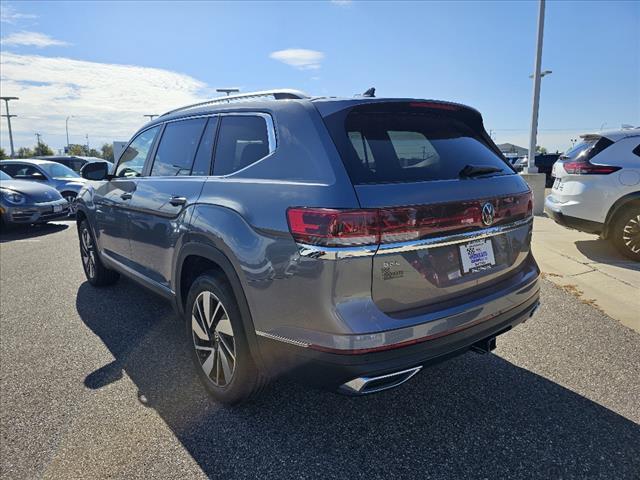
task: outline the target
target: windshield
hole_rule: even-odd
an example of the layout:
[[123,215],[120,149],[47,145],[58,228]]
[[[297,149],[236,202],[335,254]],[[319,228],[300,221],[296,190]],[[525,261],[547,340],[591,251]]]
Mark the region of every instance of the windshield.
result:
[[56,163],[48,163],[46,164],[40,164],[39,167],[46,172],[48,176],[55,178],[81,178],[78,174],[69,168],[63,165]]
[[4,172],[0,170],[0,180],[10,180],[13,178],[9,176],[9,175]]

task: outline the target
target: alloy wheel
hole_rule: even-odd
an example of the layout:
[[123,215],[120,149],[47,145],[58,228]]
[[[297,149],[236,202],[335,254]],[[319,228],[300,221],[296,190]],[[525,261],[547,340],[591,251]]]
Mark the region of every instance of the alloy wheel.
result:
[[92,279],[95,277],[96,268],[96,264],[95,251],[90,233],[88,229],[84,228],[81,233],[81,255],[84,269],[88,277]]
[[221,387],[228,385],[232,379],[235,371],[236,361],[236,354],[234,334],[226,309],[220,300],[211,291],[203,291],[197,296],[192,309],[192,319],[191,324],[194,347],[200,364],[205,374],[214,385]]
[[68,202],[69,210],[69,216],[73,216],[76,212],[76,206],[75,202],[76,200],[76,196],[74,195],[65,195],[63,198]]
[[623,228],[622,237],[623,242],[628,249],[633,253],[636,254],[640,253],[640,215],[638,215],[629,219]]

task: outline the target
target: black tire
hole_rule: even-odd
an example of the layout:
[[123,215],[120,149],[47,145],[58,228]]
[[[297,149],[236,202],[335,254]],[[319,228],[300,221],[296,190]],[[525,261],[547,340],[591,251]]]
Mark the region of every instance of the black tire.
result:
[[640,204],[635,204],[624,208],[616,214],[610,231],[608,237],[620,253],[633,260],[640,261]]
[[80,224],[78,229],[81,257],[84,272],[89,283],[94,286],[98,287],[112,285],[119,279],[119,273],[113,270],[106,268],[103,264],[96,249],[96,245],[94,237],[87,221],[83,220]]
[[[226,279],[216,272],[210,271],[199,276],[192,284],[187,298],[185,310],[185,329],[188,347],[198,376],[207,391],[216,401],[228,405],[238,404],[247,401],[259,392],[264,384],[264,378],[252,358],[239,308],[235,297]],[[209,306],[207,315],[207,298]]]

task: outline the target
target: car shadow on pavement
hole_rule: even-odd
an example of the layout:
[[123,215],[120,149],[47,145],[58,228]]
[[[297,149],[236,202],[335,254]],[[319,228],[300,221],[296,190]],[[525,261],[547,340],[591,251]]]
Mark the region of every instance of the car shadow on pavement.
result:
[[626,257],[617,251],[615,247],[608,241],[597,238],[591,240],[581,240],[575,242],[576,248],[586,257],[592,261],[607,264],[614,264],[617,266],[631,270],[640,271],[640,263],[634,261]]
[[635,478],[640,468],[637,448],[640,443],[640,426],[608,409],[549,380],[514,365],[498,356],[467,354],[426,370],[400,388],[356,399],[305,387],[287,380],[280,380],[269,386],[255,402],[231,410],[210,400],[194,374],[182,327],[169,305],[125,279],[112,287],[97,290],[85,282],[78,290],[76,307],[83,321],[107,346],[116,360],[87,375],[84,385],[95,390],[120,379],[124,371],[138,388],[138,401],[157,412],[208,477],[241,478],[585,478]]
[[21,240],[34,238],[59,232],[68,228],[68,224],[56,224],[46,223],[48,224],[34,225],[23,225],[7,227],[5,224],[0,231],[0,243],[4,243],[17,240]]

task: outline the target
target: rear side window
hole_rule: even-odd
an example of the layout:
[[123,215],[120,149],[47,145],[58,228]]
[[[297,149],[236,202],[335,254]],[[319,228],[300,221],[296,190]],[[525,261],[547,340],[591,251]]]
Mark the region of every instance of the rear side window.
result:
[[514,173],[499,155],[491,149],[476,131],[460,119],[446,113],[419,112],[414,109],[386,111],[376,111],[369,109],[362,111],[355,108],[344,118],[342,126],[330,119],[326,120],[353,183],[357,184],[443,180],[459,178],[459,172],[468,164],[496,167],[503,170],[498,174],[509,174]]
[[269,154],[269,145],[267,124],[264,118],[257,116],[222,116],[216,149],[213,172],[214,175],[226,175],[239,170],[263,158]]
[[154,160],[151,172],[151,176],[171,176],[190,175],[192,166],[197,148],[205,125],[207,121],[206,117],[197,119],[185,120],[175,122],[171,122],[166,125],[159,144]]

